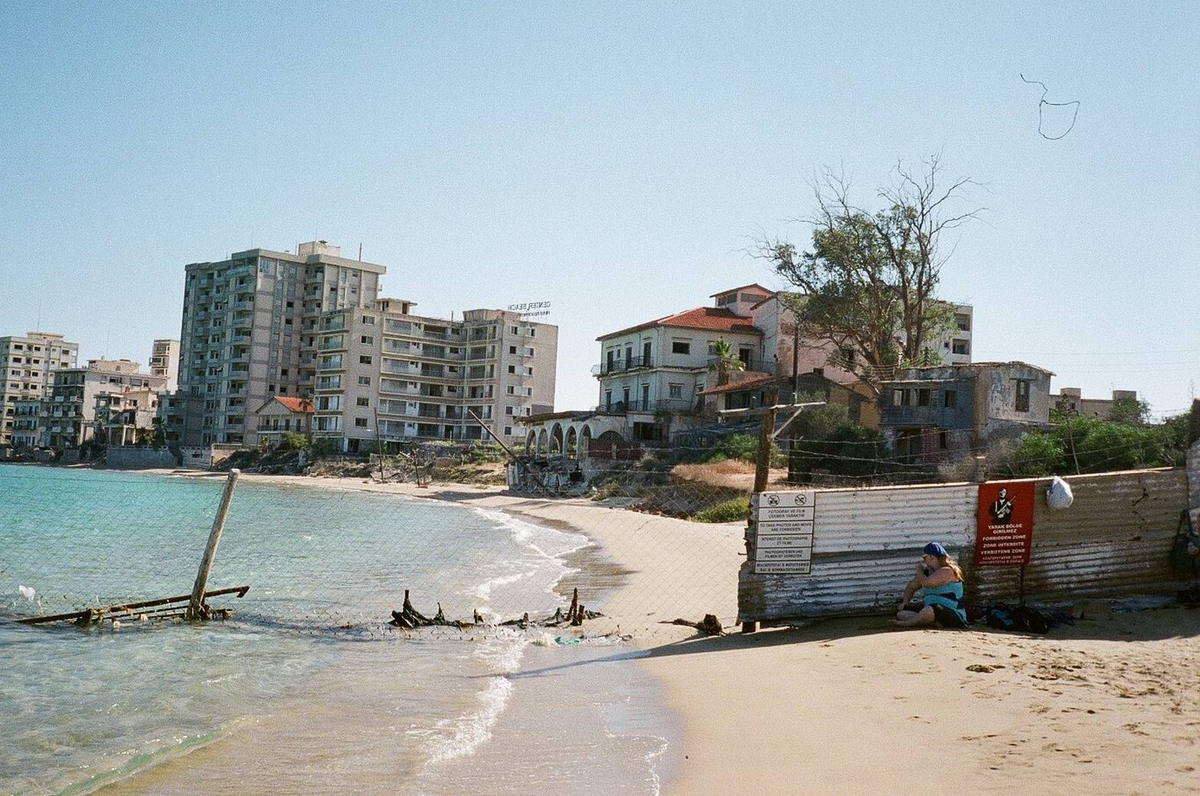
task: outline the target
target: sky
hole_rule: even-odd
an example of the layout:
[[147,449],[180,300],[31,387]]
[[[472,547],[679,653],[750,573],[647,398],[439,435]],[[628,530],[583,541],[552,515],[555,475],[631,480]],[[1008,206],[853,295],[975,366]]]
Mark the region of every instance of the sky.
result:
[[[255,247],[283,250],[319,237],[387,267],[383,293],[418,301],[417,313],[432,315],[547,300],[560,331],[556,409],[586,408],[597,404],[598,335],[710,302],[710,293],[748,283],[787,287],[746,250],[758,237],[779,235],[805,248],[812,232],[797,220],[814,208],[807,178],[822,165],[847,170],[860,203],[869,206],[894,165],[940,153],[948,173],[977,181],[964,206],[983,208],[980,219],[957,232],[940,295],[974,304],[974,360],[1021,359],[1056,372],[1051,389],[1074,385],[1093,397],[1135,388],[1159,416],[1183,411],[1200,388],[1200,227],[1194,222],[1200,178],[1200,4],[723,3],[46,3],[0,3],[0,225],[9,253],[0,260],[0,336],[41,328],[81,342],[81,360],[105,355],[147,361],[152,338],[179,336],[185,264]],[[1054,142],[1039,135],[1039,87],[1023,83],[1020,74],[1047,84],[1047,100],[1080,102],[1074,128]],[[1062,110],[1047,109],[1042,131],[1056,136],[1070,125]]]

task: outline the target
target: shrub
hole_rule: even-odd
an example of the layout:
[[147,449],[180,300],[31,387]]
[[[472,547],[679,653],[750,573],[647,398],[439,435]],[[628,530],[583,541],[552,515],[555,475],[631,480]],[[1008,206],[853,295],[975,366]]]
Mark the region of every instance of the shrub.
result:
[[1049,434],[1035,432],[1023,434],[1011,456],[1011,460],[1006,468],[1012,475],[1023,476],[1038,476],[1049,475],[1066,471],[1066,449],[1060,440]]
[[738,497],[715,505],[695,513],[688,517],[689,521],[708,523],[725,523],[745,520],[749,515],[749,500],[745,497]]
[[308,449],[308,441],[304,435],[296,432],[284,432],[278,445],[277,449],[281,451],[293,451]]
[[313,441],[311,448],[311,452],[314,457],[318,457],[334,455],[338,452],[336,443],[329,439],[318,439]]

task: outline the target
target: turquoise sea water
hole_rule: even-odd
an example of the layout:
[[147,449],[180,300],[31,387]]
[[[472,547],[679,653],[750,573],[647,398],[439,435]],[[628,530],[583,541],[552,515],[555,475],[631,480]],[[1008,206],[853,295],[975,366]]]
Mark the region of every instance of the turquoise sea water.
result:
[[[610,649],[531,649],[527,634],[494,631],[482,636],[407,637],[385,625],[409,588],[418,609],[431,614],[439,600],[448,617],[468,619],[476,608],[491,618],[551,611],[561,602],[551,587],[568,570],[561,557],[587,543],[586,538],[456,504],[306,487],[238,484],[208,588],[249,585],[247,597],[213,601],[235,609],[233,620],[196,625],[126,619],[84,629],[61,625],[32,627],[0,621],[0,706],[6,742],[0,746],[0,793],[83,793],[139,772],[120,787],[147,792],[458,792],[465,784],[454,764],[510,742],[516,751],[537,726],[561,723],[559,738],[599,736],[608,750],[611,792],[656,792],[654,764],[670,732],[614,732],[624,703],[646,700],[648,685],[633,681],[628,668],[596,667],[606,685],[591,701],[591,731],[577,714],[530,704],[509,713],[531,724],[521,733],[501,721],[517,688],[549,702],[554,683],[523,684],[512,676],[533,660],[551,666],[613,656]],[[189,593],[223,485],[221,480],[0,465],[0,619]],[[152,779],[172,766],[186,768],[191,787],[177,788]],[[543,772],[543,786],[569,775],[569,766]],[[264,747],[274,750],[274,760],[255,759]],[[502,773],[491,790],[504,793]]]

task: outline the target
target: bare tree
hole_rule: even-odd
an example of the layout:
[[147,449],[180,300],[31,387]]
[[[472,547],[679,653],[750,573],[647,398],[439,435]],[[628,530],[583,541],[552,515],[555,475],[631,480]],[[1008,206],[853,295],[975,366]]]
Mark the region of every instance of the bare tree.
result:
[[812,249],[802,252],[785,240],[763,238],[751,249],[753,254],[769,261],[776,272],[800,290],[782,297],[794,312],[804,337],[836,346],[839,352],[855,352],[853,358],[841,357],[835,363],[855,373],[878,394],[880,380],[889,376],[898,367],[938,361],[929,344],[953,323],[953,307],[936,299],[941,268],[954,251],[941,245],[944,234],[977,217],[982,209],[958,209],[973,181],[963,176],[947,180],[940,154],[925,159],[917,171],[898,162],[889,184],[875,191],[882,209],[872,211],[852,203],[850,182],[844,173],[825,167],[810,182],[816,201],[815,215],[803,220],[812,227]]

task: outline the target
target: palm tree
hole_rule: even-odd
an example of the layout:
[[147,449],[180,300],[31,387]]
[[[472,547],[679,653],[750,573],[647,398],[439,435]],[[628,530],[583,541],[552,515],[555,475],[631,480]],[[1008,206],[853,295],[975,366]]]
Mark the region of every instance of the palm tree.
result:
[[712,344],[712,354],[716,357],[710,362],[709,371],[717,373],[717,386],[722,386],[729,383],[731,371],[740,371],[746,369],[746,364],[736,356],[732,345],[722,337]]

